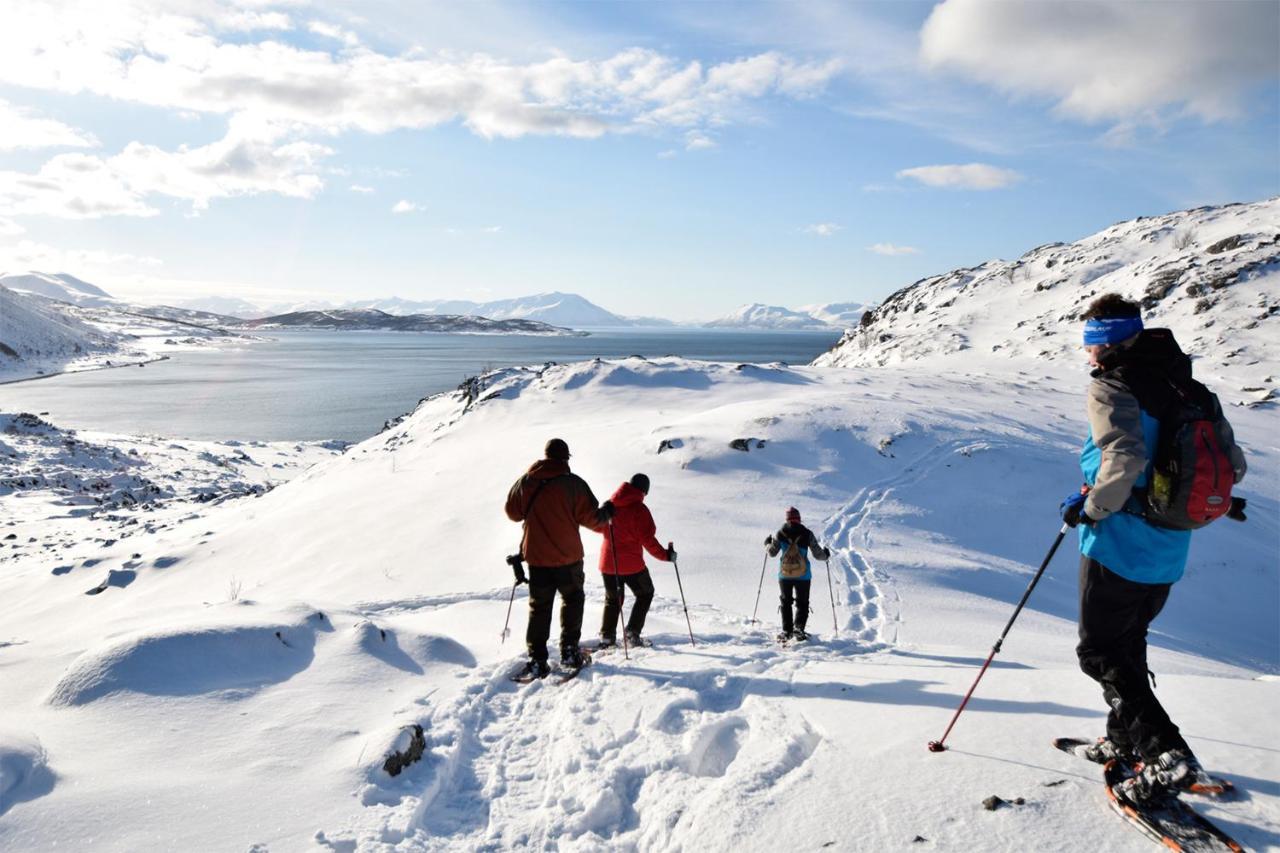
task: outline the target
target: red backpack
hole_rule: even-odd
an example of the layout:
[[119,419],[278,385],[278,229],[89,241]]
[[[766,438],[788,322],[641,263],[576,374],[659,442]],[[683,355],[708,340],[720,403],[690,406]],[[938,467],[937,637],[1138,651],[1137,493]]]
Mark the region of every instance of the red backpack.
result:
[[1139,494],[1145,518],[1154,525],[1170,529],[1191,530],[1200,528],[1228,513],[1232,504],[1231,492],[1235,476],[1231,459],[1232,437],[1217,397],[1202,384],[1193,380],[1175,382],[1169,379],[1175,393],[1171,407],[1160,420],[1160,433],[1147,485]]

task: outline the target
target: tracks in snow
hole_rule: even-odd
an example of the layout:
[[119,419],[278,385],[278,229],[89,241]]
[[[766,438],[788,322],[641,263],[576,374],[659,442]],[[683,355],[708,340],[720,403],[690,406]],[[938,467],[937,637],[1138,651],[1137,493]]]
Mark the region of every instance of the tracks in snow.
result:
[[990,448],[993,442],[971,438],[960,438],[939,443],[904,465],[900,472],[863,488],[829,518],[821,535],[833,548],[832,568],[837,600],[837,612],[843,611],[845,615],[840,631],[851,631],[860,642],[871,648],[893,645],[897,641],[900,599],[888,573],[876,567],[869,556],[872,544],[875,512],[890,499],[895,490],[920,483],[949,458],[967,449]]

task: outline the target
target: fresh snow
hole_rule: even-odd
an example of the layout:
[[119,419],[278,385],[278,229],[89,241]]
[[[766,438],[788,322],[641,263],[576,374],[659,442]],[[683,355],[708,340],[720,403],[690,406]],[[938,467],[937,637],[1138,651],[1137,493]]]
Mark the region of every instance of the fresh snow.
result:
[[[193,508],[167,527],[88,542],[64,513],[36,513],[7,523],[24,551],[0,550],[0,657],[7,673],[0,731],[43,750],[47,790],[12,806],[0,825],[0,848],[458,850],[520,847],[586,849],[772,849],[796,843],[863,851],[907,846],[917,834],[947,849],[1045,849],[1069,837],[1083,849],[1146,850],[1150,844],[1107,812],[1095,768],[1049,748],[1053,736],[1101,732],[1102,698],[1074,664],[1075,560],[1065,546],[941,755],[928,753],[1058,528],[1056,501],[1075,481],[1085,372],[1067,363],[1047,377],[733,365],[639,358],[497,372],[425,403],[392,428],[266,493]],[[1200,806],[1254,848],[1270,845],[1280,827],[1273,721],[1277,661],[1276,447],[1266,411],[1232,412],[1251,459],[1249,524],[1220,523],[1197,534],[1190,570],[1155,627],[1153,661],[1162,694],[1203,759],[1248,792],[1237,801]],[[698,645],[689,645],[671,566],[653,566],[659,593],[649,627],[656,648],[602,656],[569,686],[511,684],[525,621],[525,589],[518,590],[511,640],[498,642],[510,590],[504,558],[519,536],[497,509],[507,488],[553,434],[570,441],[576,468],[602,497],[638,469],[650,474],[660,538],[675,540]],[[831,565],[839,635],[833,636],[823,566],[814,579],[813,645],[776,647],[776,583],[766,576],[758,625],[750,625],[764,539],[792,503],[835,553]],[[391,778],[382,764],[412,741],[412,726],[422,727],[425,758]],[[599,537],[589,533],[587,639],[599,620],[602,590],[593,565]],[[979,803],[992,793],[1028,804],[988,814]],[[86,596],[116,571],[133,577]],[[146,513],[120,508],[117,525]]]
[[[1152,287],[1141,271],[1176,262],[1180,280],[1151,309],[1200,355],[1196,366],[1231,403],[1228,414],[1249,459],[1249,522],[1221,521],[1195,534],[1187,573],[1153,627],[1151,661],[1161,697],[1206,766],[1239,786],[1236,799],[1195,805],[1251,849],[1280,849],[1280,757],[1273,747],[1280,667],[1280,449],[1273,402],[1241,387],[1277,372],[1270,307],[1275,278],[1260,237],[1240,242],[1241,262],[1207,250],[1234,233],[1272,234],[1274,202],[1121,224],[1094,240],[1029,253],[1066,280],[1038,291],[989,267],[934,278],[885,301],[870,324],[816,366],[742,365],[640,358],[501,369],[429,399],[378,435],[350,448],[196,442],[65,432],[34,417],[6,416],[0,440],[0,850],[621,850],[1155,850],[1106,808],[1099,768],[1051,749],[1053,737],[1101,735],[1106,706],[1074,661],[1077,557],[1069,535],[948,741],[950,751],[934,755],[925,744],[940,736],[1059,528],[1057,502],[1077,484],[1087,370],[1076,342],[1078,297],[1104,286]],[[637,471],[649,473],[659,538],[674,541],[697,644],[690,644],[672,566],[650,563],[658,591],[647,631],[655,647],[603,654],[572,683],[515,685],[528,599],[517,589],[509,639],[500,636],[512,589],[505,561],[520,535],[499,509],[508,488],[553,435],[570,442],[574,468],[602,498]],[[834,555],[815,570],[811,644],[777,647],[777,585],[768,571],[753,625],[764,540],[792,504]],[[584,640],[598,628],[603,592],[594,564],[601,537],[585,532],[589,578]],[[1177,307],[1192,284],[1212,303],[1202,312]],[[1180,249],[1163,228],[1195,223],[1195,236]],[[989,813],[980,803],[991,794],[1026,802]],[[1206,336],[1236,330],[1231,358]]]

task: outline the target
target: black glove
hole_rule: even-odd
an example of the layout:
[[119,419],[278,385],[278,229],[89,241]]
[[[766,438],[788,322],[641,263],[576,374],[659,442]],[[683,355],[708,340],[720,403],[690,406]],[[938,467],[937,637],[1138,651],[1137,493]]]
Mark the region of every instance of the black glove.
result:
[[529,583],[523,569],[523,562],[522,555],[517,553],[506,558],[506,562],[512,567],[516,586]]
[[674,563],[677,558],[677,554],[673,544],[669,542],[666,553],[666,560]]
[[768,535],[765,540],[764,543],[766,547],[772,546],[774,543],[774,538],[772,535]]
[[611,501],[606,500],[600,507],[598,511],[598,514],[601,520],[605,522],[611,522],[616,513],[616,509]]
[[1081,491],[1070,494],[1060,505],[1061,517],[1068,526],[1073,528],[1082,523],[1089,527],[1096,522],[1085,513],[1084,508],[1087,492]]
[[1247,505],[1246,498],[1232,497],[1230,508],[1227,513],[1227,517],[1240,522],[1247,521],[1247,517],[1244,511]]

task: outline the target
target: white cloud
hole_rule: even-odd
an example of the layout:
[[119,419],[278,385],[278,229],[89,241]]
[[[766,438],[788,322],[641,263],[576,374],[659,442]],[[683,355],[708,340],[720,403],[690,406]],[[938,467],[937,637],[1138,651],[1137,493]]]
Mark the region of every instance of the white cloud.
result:
[[351,184],[349,187],[349,191],[361,194],[370,194],[375,192],[374,188],[366,185],[356,184]]
[[348,47],[355,47],[360,45],[360,39],[354,32],[335,25],[319,21],[311,21],[308,25],[308,30],[315,34],[341,42]]
[[403,214],[421,211],[423,207],[417,204],[403,199],[392,205],[391,212],[395,214]]
[[803,232],[826,238],[832,236],[837,232],[841,230],[843,226],[832,222],[821,223],[806,225],[801,229]]
[[154,257],[92,249],[64,249],[28,240],[23,240],[11,245],[0,245],[0,269],[16,270],[21,269],[73,270],[80,274],[89,274],[90,270],[108,267],[151,268],[163,265],[161,259]]
[[481,231],[482,233],[493,234],[501,233],[502,229],[502,226],[488,226],[482,228]]
[[672,159],[678,157],[678,152],[674,149],[667,149],[659,152],[656,156],[660,159]]
[[94,147],[98,145],[97,139],[92,135],[55,120],[39,116],[36,111],[15,105],[0,98],[0,151],[57,147],[74,147],[79,148]]
[[[768,97],[803,98],[816,94],[839,69],[834,62],[803,62],[772,52],[704,68],[700,62],[683,63],[652,50],[629,48],[605,60],[576,60],[560,55],[539,62],[516,63],[481,54],[384,54],[367,47],[345,47],[339,52],[300,48],[274,39],[223,41],[217,36],[216,21],[178,15],[152,0],[108,4],[73,0],[63,4],[17,4],[0,33],[0,83],[73,94],[88,92],[116,100],[208,114],[247,114],[320,132],[355,130],[378,133],[458,121],[485,138],[512,138],[528,135],[559,135],[588,138],[647,127],[691,128],[733,121],[751,101]],[[313,31],[345,33],[322,23],[312,23]]]
[[25,233],[25,229],[15,221],[6,218],[0,217],[0,236],[14,236]]
[[260,30],[272,30],[287,31],[293,28],[292,22],[288,15],[280,12],[259,12],[251,10],[234,10],[226,13],[216,19],[214,24],[220,29],[235,31],[248,32]]
[[689,151],[702,150],[708,150],[718,147],[714,139],[704,133],[697,131],[690,131],[686,136],[685,148]]
[[899,256],[919,254],[921,250],[917,248],[909,246],[902,246],[889,243],[877,243],[867,247],[869,251],[882,255],[889,256]]
[[317,173],[318,161],[334,153],[329,147],[306,141],[283,142],[284,129],[237,117],[224,138],[206,146],[169,151],[139,142],[129,143],[120,153],[109,157],[81,154],[61,154],[49,160],[34,174],[0,170],[0,215],[45,215],[76,219],[91,219],[106,216],[154,216],[160,211],[150,204],[153,196],[163,196],[190,203],[192,211],[204,210],[212,199],[271,193],[300,198],[312,198],[324,185]]
[[1275,80],[1280,73],[1280,53],[1275,36],[1280,27],[1280,6],[1274,2],[1202,2],[1150,3],[1079,0],[1072,2],[993,3],[982,0],[947,0],[934,8],[921,30],[920,57],[927,67],[952,70],[1014,95],[1055,97],[1060,114],[1088,121],[1149,121],[1163,109],[1176,109],[1210,122],[1243,114],[1242,96],[1253,85]]
[[1024,176],[1013,170],[1005,169],[982,163],[921,166],[898,171],[895,177],[912,179],[927,186],[950,189],[995,190],[1008,187],[1022,180]]

